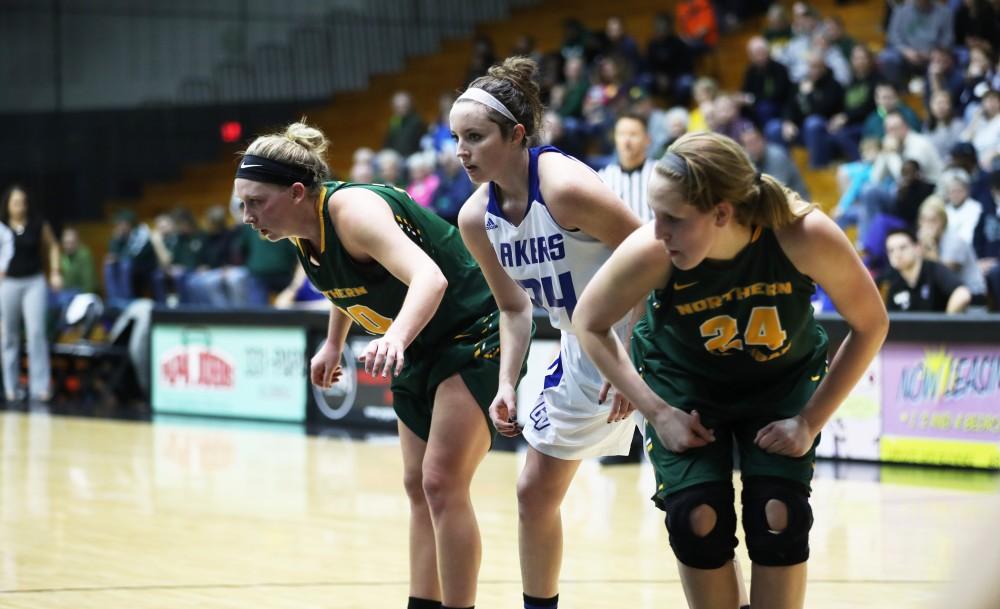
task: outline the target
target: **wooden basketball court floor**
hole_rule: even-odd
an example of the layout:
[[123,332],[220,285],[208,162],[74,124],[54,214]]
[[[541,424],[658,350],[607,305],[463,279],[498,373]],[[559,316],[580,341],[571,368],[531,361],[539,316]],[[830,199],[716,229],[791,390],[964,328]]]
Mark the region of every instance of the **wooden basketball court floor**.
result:
[[[362,440],[306,436],[300,428],[192,419],[133,422],[5,412],[0,416],[0,605],[4,609],[97,608],[397,608],[405,606],[407,504],[401,489],[401,462],[395,437]],[[981,472],[820,464],[814,491],[815,513],[807,606],[816,609],[935,607],[969,529],[995,540],[995,515],[989,511],[996,492],[997,476]],[[653,476],[648,465],[607,467],[589,461],[583,465],[564,506],[566,542],[561,597],[563,608],[681,608],[686,606],[659,511],[648,502]],[[479,471],[473,490],[485,547],[477,608],[520,607],[514,487],[524,454],[492,451]],[[742,542],[738,551],[749,574]]]

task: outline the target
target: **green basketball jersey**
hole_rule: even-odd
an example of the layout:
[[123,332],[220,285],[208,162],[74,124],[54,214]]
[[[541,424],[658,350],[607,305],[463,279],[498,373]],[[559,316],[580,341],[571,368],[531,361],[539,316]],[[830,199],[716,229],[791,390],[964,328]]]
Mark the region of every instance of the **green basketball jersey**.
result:
[[810,299],[816,288],[812,280],[798,271],[783,252],[772,230],[755,228],[749,244],[733,260],[721,261],[705,260],[692,270],[673,268],[669,285],[650,294],[645,318],[636,327],[633,338],[637,364],[649,384],[672,406],[709,409],[798,399],[800,408],[824,372],[828,337],[814,318]]
[[389,204],[399,228],[439,266],[448,281],[448,287],[436,313],[411,346],[409,350],[420,350],[453,338],[456,332],[466,328],[475,320],[496,310],[494,299],[477,264],[466,248],[457,230],[432,212],[413,202],[404,190],[385,185],[327,182],[323,187],[317,208],[322,238],[318,252],[311,252],[320,264],[315,265],[301,242],[296,240],[298,258],[311,282],[342,311],[369,333],[379,335],[386,333],[402,306],[408,287],[376,262],[362,263],[352,258],[338,239],[328,212],[329,198],[337,191],[346,188],[362,188],[375,193]]

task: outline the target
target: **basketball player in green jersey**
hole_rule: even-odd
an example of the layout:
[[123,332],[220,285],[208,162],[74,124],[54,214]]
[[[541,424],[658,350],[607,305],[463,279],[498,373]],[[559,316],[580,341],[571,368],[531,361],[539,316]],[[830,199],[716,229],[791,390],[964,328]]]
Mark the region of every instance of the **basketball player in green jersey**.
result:
[[[585,289],[575,315],[582,345],[606,378],[647,417],[647,446],[656,474],[655,504],[666,512],[666,523],[689,605],[696,609],[736,608],[738,586],[733,566],[736,522],[732,479],[734,443],[739,453],[742,484],[742,522],[752,566],[750,598],[754,608],[801,609],[804,605],[809,532],[813,519],[808,499],[819,432],[864,372],[885,338],[889,320],[875,285],[843,232],[827,217],[769,176],[756,173],[745,152],[731,139],[713,132],[682,135],[657,165],[647,196],[656,218],[625,240]],[[826,291],[851,330],[827,369],[827,335],[812,317],[810,301],[815,281]],[[648,294],[647,313],[632,335],[633,359],[608,329],[638,298]]]
[[405,192],[389,186],[326,181],[330,173],[323,159],[327,139],[318,130],[296,122],[283,133],[256,138],[243,155],[235,180],[236,195],[244,202],[244,220],[269,240],[290,239],[296,246],[301,263],[313,284],[333,302],[327,340],[311,361],[311,382],[326,387],[339,379],[342,349],[352,321],[376,337],[359,357],[368,373],[392,377],[393,406],[398,416],[404,467],[404,485],[410,500],[410,609],[469,607],[474,605],[481,552],[480,537],[468,490],[473,475],[490,446],[493,432],[487,412],[498,385],[499,340],[497,308],[484,278],[453,227],[411,201]]

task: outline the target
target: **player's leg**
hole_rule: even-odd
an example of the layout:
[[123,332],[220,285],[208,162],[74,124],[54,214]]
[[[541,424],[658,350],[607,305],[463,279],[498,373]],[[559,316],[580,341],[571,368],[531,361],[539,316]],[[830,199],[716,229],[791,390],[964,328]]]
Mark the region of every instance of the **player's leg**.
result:
[[561,566],[563,539],[560,505],[580,464],[580,460],[565,460],[545,455],[529,445],[525,466],[519,478],[517,490],[519,514],[519,542],[520,562],[524,594],[535,599],[551,599],[558,594],[558,580]]
[[410,505],[409,542],[409,566],[410,572],[409,591],[412,606],[422,600],[439,602],[441,598],[440,584],[437,568],[437,554],[433,526],[428,505],[424,494],[422,469],[427,443],[400,421],[398,427],[403,458],[404,472],[403,481]]
[[732,436],[729,430],[709,421],[709,427],[715,429],[717,441],[707,446],[682,453],[672,453],[663,446],[653,430],[648,425],[646,434],[650,460],[654,468],[657,482],[656,504],[665,511],[670,544],[677,559],[682,583],[689,606],[693,609],[732,609],[742,602],[734,552],[737,542],[735,535],[736,521],[734,491],[732,485]]
[[[752,563],[750,592],[751,606],[785,609],[800,609],[804,606],[809,550],[809,534],[813,521],[812,509],[809,502],[810,486],[815,460],[815,446],[804,456],[796,458],[766,453],[753,442],[758,429],[767,424],[766,420],[738,427],[736,434],[740,453],[743,484],[742,497],[742,520],[748,552]],[[787,417],[788,412],[775,414],[774,419]]]
[[808,500],[808,489],[796,488],[791,484],[779,484],[776,479],[749,478],[744,481],[743,523],[752,564],[751,583],[751,605],[779,609],[801,609],[804,605],[807,574],[808,536],[813,520]]
[[444,607],[470,607],[475,601],[477,580],[481,556],[481,543],[479,531],[470,496],[470,484],[475,471],[490,447],[491,434],[480,406],[459,375],[455,374],[439,384],[436,390],[431,428],[423,463],[423,490],[433,519]]

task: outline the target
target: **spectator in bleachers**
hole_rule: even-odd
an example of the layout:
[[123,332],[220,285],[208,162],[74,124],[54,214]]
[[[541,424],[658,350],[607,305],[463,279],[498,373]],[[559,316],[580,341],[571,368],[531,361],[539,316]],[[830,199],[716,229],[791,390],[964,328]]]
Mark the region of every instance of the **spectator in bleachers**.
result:
[[790,99],[784,110],[782,119],[772,119],[765,128],[768,140],[786,146],[803,142],[809,151],[809,162],[811,167],[824,167],[829,161],[830,153],[827,132],[827,121],[843,110],[844,90],[829,70],[821,54],[811,52],[808,56],[809,73],[798,83],[798,90]]
[[903,163],[896,189],[895,200],[889,211],[904,222],[907,227],[912,229],[916,227],[919,210],[928,197],[932,196],[935,191],[935,185],[924,178],[919,162],[908,158]]
[[564,81],[561,86],[563,90],[560,104],[551,104],[551,107],[557,111],[561,117],[568,118],[568,117],[581,118],[584,104],[590,85],[586,72],[586,66],[582,57],[570,57],[565,60],[563,71]]
[[1000,88],[1000,76],[994,66],[996,59],[993,48],[987,43],[976,43],[969,47],[969,60],[965,71],[963,87],[959,97],[959,104],[966,120],[971,120],[982,101],[983,96],[992,89]]
[[215,286],[221,282],[225,267],[230,263],[230,255],[237,232],[229,226],[228,220],[230,216],[225,207],[217,204],[206,209],[204,220],[203,247],[199,266],[189,276],[187,284],[187,304],[205,306],[212,305],[221,307],[227,305],[225,300],[212,301],[212,296],[220,291]]
[[979,259],[980,268],[986,279],[991,300],[991,309],[1000,310],[1000,259],[1000,159],[995,159],[990,177],[991,197],[983,201],[983,212],[976,230],[976,237],[974,243],[974,248]]
[[691,112],[689,116],[688,127],[688,131],[693,132],[709,130],[707,115],[711,113],[713,104],[715,99],[719,93],[718,83],[713,79],[708,77],[701,77],[696,80],[692,90],[695,103],[695,107]]
[[585,64],[589,65],[595,58],[599,49],[599,44],[597,39],[579,19],[569,18],[563,21],[563,38],[560,49],[560,53],[565,60],[575,56],[583,59]]
[[931,50],[936,47],[949,48],[953,41],[953,23],[951,11],[948,7],[933,0],[907,0],[903,5],[896,7],[891,16],[886,38],[886,48],[879,54],[879,62],[884,76],[899,87],[905,84],[911,77],[923,74],[927,67]]
[[450,223],[457,226],[457,220],[458,214],[463,204],[472,194],[474,190],[474,186],[465,171],[455,153],[455,147],[453,143],[439,153],[437,174],[439,182],[432,199],[432,207],[437,214]]
[[584,128],[587,135],[597,144],[600,154],[609,154],[613,147],[611,143],[610,133],[613,128],[616,102],[624,97],[623,93],[627,92],[627,79],[618,60],[613,57],[601,57],[598,61],[593,83],[589,89],[583,106]]
[[270,294],[278,293],[285,289],[291,282],[294,270],[297,265],[297,257],[293,246],[289,241],[272,242],[261,236],[248,225],[241,224],[234,239],[233,261],[240,263],[227,268],[223,276],[222,284],[215,288],[221,291],[213,297],[215,302],[224,302],[231,307],[249,307],[267,306]]
[[521,56],[528,57],[540,65],[543,60],[543,55],[537,48],[535,39],[531,34],[523,33],[517,36],[509,54],[511,56]]
[[995,45],[1000,38],[1000,6],[987,0],[962,0],[954,15],[954,43],[957,47],[967,49],[971,46],[978,43],[990,43]]
[[939,90],[931,95],[929,117],[925,127],[924,132],[933,144],[941,157],[945,158],[956,143],[960,141],[966,124],[954,113],[954,104],[951,96],[946,90]]
[[109,304],[116,307],[123,307],[135,297],[142,296],[151,291],[151,278],[158,262],[150,241],[149,227],[137,221],[136,214],[131,210],[121,210],[115,214],[112,235],[103,267],[105,291]]
[[879,278],[878,283],[889,311],[934,312],[960,313],[966,310],[972,299],[969,289],[963,285],[955,274],[942,264],[923,259],[920,246],[914,234],[907,230],[897,230],[887,234],[885,246],[891,268]]
[[672,143],[683,135],[688,132],[689,128],[690,115],[686,109],[682,107],[676,106],[666,111],[664,122],[666,126],[666,139],[661,147],[657,148],[655,152],[649,156],[653,158],[660,159],[666,150]]
[[912,130],[920,131],[922,127],[921,121],[914,111],[901,101],[895,86],[887,82],[881,82],[875,86],[875,109],[865,120],[862,127],[862,137],[884,138],[885,133],[884,120],[889,113],[896,112],[900,114]]
[[714,8],[709,0],[678,0],[675,7],[675,25],[679,36],[697,57],[717,47],[719,35],[718,22]]
[[167,218],[168,232],[162,233],[155,229],[151,234],[151,241],[157,254],[160,265],[154,275],[154,297],[157,302],[164,303],[188,302],[187,284],[190,274],[201,265],[204,245],[204,239],[192,215],[188,210],[182,208],[174,211]]
[[97,281],[93,258],[90,249],[80,241],[78,231],[71,227],[65,227],[62,233],[60,266],[62,277],[62,288],[61,293],[66,293],[72,296],[81,293],[93,293],[97,291]]
[[20,385],[22,324],[23,320],[27,349],[29,387],[28,394],[31,400],[45,402],[51,398],[51,374],[46,329],[47,298],[48,286],[57,291],[63,286],[60,265],[60,247],[48,223],[30,206],[26,190],[17,184],[6,188],[0,201],[0,222],[12,232],[3,243],[9,251],[0,252],[0,259],[8,261],[0,282],[0,325],[2,337],[0,360],[2,364],[4,389],[7,401],[11,402],[23,398],[23,391]]
[[949,170],[943,178],[943,183],[945,190],[947,206],[948,225],[957,236],[963,241],[971,246],[974,242],[976,230],[983,212],[983,205],[970,197],[970,175],[961,169]]
[[813,44],[813,38],[818,28],[818,16],[812,7],[803,2],[794,2],[792,9],[793,18],[792,25],[792,37],[787,44],[779,52],[775,58],[788,68],[790,79],[797,84],[808,72],[808,56]]
[[943,168],[943,162],[934,146],[927,137],[916,131],[912,130],[900,111],[892,110],[885,117],[885,135],[882,139],[882,152],[876,161],[873,173],[873,182],[879,182],[885,177],[897,183],[901,175],[902,166],[905,159],[911,159],[917,161],[927,181],[936,182]]
[[983,95],[980,107],[973,115],[966,131],[965,135],[975,148],[979,160],[983,168],[989,167],[1000,152],[1000,91],[990,90]]
[[753,124],[741,116],[739,110],[739,105],[734,95],[730,94],[721,94],[715,99],[712,112],[709,118],[709,125],[713,131],[720,133],[735,140],[739,139],[740,134]]
[[[875,91],[878,79],[873,55],[866,45],[855,45],[851,55],[851,79],[844,91],[843,111],[834,115],[827,124],[828,142],[826,146],[831,156],[840,156],[850,161],[856,161],[859,157],[858,145],[862,136],[863,124],[870,114],[875,111]],[[822,138],[823,133],[817,133],[817,138]]]
[[986,299],[986,284],[974,251],[971,245],[960,238],[948,224],[946,205],[939,197],[929,196],[920,207],[917,226],[917,237],[922,249],[923,259],[939,262],[957,275],[962,284],[968,287],[974,304],[984,304]]
[[[948,169],[960,169],[968,175],[970,180],[969,185],[970,196],[977,201],[983,202],[991,200],[992,196],[991,191],[990,177],[989,173],[983,170],[978,160],[978,156],[975,147],[969,142],[962,141],[955,144],[951,149],[948,156]],[[944,181],[939,182],[936,194],[946,197]]]
[[[557,113],[548,109],[543,115],[543,128],[539,131],[540,144],[555,146],[568,155],[578,158],[584,158],[587,154],[585,132],[579,129],[579,122],[571,118],[564,119]],[[570,122],[574,122],[576,128],[572,132],[566,127]]]
[[436,153],[441,151],[445,145],[451,142],[451,131],[448,122],[448,116],[451,106],[454,102],[454,96],[449,91],[440,95],[438,101],[438,109],[439,111],[437,120],[431,125],[421,141],[421,148],[426,151],[430,150]]
[[419,152],[410,156],[407,160],[408,171],[410,178],[406,191],[414,201],[423,207],[431,208],[434,194],[441,180],[434,172],[434,152]]
[[399,153],[392,149],[387,148],[379,152],[375,157],[376,175],[379,183],[388,185],[399,186],[405,184],[405,177],[403,174],[403,158]]
[[650,86],[654,94],[669,99],[676,105],[688,105],[694,80],[695,65],[695,57],[691,50],[676,33],[672,15],[659,13],[654,17],[653,34],[647,45],[645,60],[645,68],[649,72],[651,80]]
[[639,48],[635,40],[625,32],[624,22],[621,16],[608,17],[604,31],[599,37],[601,47],[600,56],[616,56],[622,64],[624,70],[632,74],[637,74],[641,66],[641,58]]
[[375,181],[375,177],[372,163],[354,163],[351,168],[349,174],[349,181],[355,183],[372,183]]
[[615,162],[609,164],[598,172],[604,183],[608,185],[612,192],[626,203],[635,215],[644,223],[653,219],[653,214],[646,201],[646,187],[653,172],[655,160],[646,156],[650,141],[644,117],[634,112],[625,112],[617,118],[614,129],[614,141],[617,158]]
[[672,141],[670,134],[670,129],[667,123],[667,112],[657,107],[652,97],[647,90],[640,86],[634,86],[629,88],[628,99],[630,106],[628,112],[636,114],[645,121],[649,141],[646,152],[646,156],[655,160],[661,156],[660,152],[666,148],[668,141]]
[[473,40],[472,47],[472,53],[469,65],[466,73],[465,84],[485,74],[490,66],[494,64],[496,60],[496,56],[492,39],[488,36],[484,34],[477,34]]
[[762,36],[766,39],[770,46],[780,52],[793,36],[793,30],[784,6],[779,3],[774,3],[768,8],[765,19],[765,26],[762,32]]
[[744,73],[742,88],[746,101],[749,106],[754,122],[762,127],[770,121],[780,116],[792,93],[792,88],[786,67],[772,58],[767,41],[761,36],[754,36],[747,42],[747,53],[749,62]]
[[788,155],[784,148],[776,144],[767,142],[762,133],[755,127],[751,125],[742,132],[738,138],[753,163],[759,172],[771,175],[794,191],[798,193],[803,200],[811,200],[809,191],[796,165]]
[[936,47],[931,50],[926,74],[925,99],[925,105],[929,108],[930,100],[934,93],[942,91],[948,94],[953,101],[958,101],[964,86],[964,73],[956,64],[954,56],[949,48]]
[[843,20],[839,15],[834,15],[823,18],[822,27],[826,33],[828,41],[839,50],[843,57],[850,58],[857,43],[857,41],[846,32]]
[[852,76],[851,66],[848,60],[848,56],[843,55],[839,47],[833,44],[827,30],[823,27],[818,27],[813,36],[810,52],[816,53],[822,57],[824,62],[835,78],[842,86],[846,86],[851,80]]
[[407,157],[420,149],[420,141],[427,129],[423,120],[414,108],[411,96],[406,91],[398,91],[392,97],[392,112],[383,147],[397,151],[402,157]]
[[861,206],[856,204],[860,199],[862,192],[870,185],[874,162],[880,153],[881,141],[876,138],[863,138],[859,146],[860,156],[859,160],[841,164],[837,171],[837,180],[841,195],[836,208],[833,213],[833,217],[841,227],[857,225],[864,220],[864,211]]

